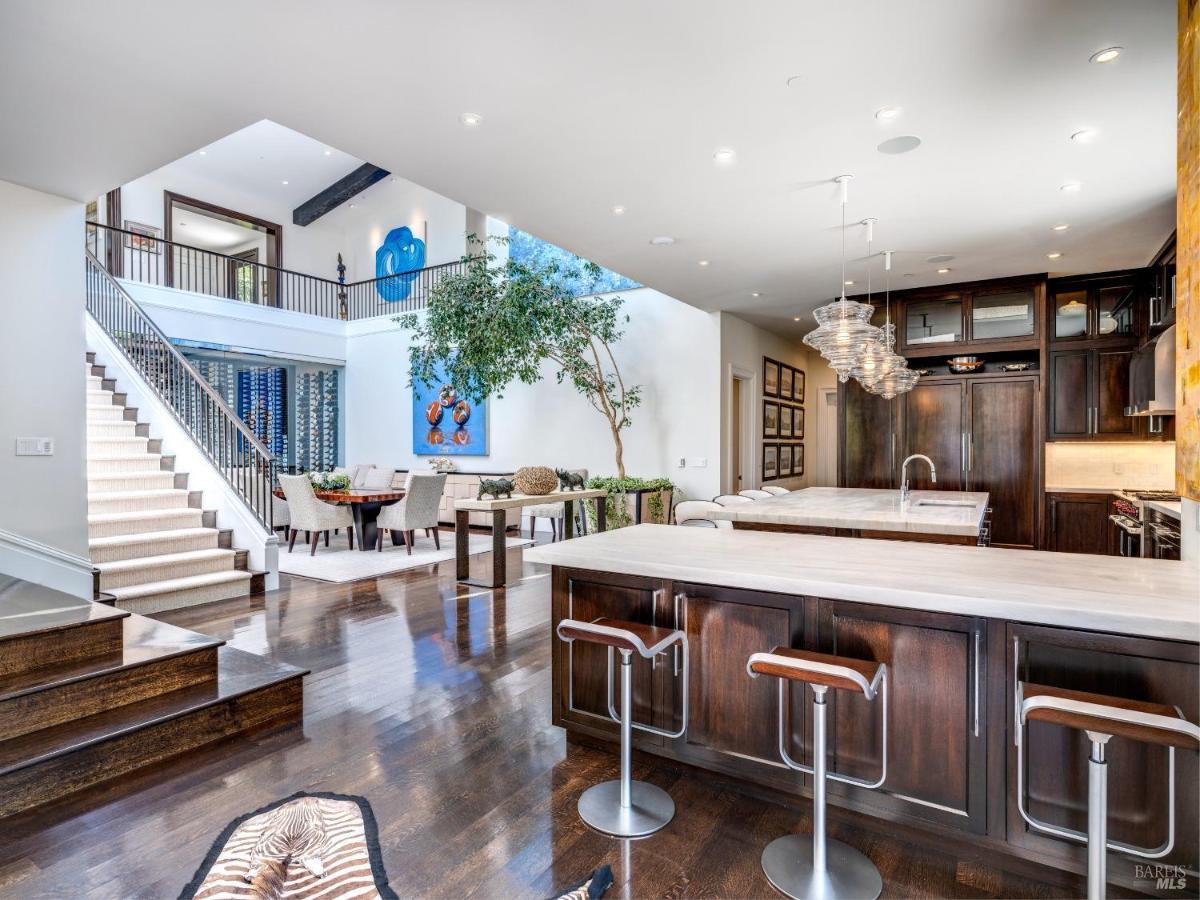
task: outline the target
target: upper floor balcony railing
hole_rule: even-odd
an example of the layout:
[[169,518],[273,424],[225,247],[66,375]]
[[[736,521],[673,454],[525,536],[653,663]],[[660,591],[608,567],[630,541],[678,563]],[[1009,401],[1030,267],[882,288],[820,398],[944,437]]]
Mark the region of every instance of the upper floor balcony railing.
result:
[[89,221],[84,228],[87,251],[114,277],[307,314],[343,320],[354,320],[424,309],[434,287],[445,276],[464,272],[467,264],[458,261],[374,279],[346,283],[276,267],[240,256],[224,254]]

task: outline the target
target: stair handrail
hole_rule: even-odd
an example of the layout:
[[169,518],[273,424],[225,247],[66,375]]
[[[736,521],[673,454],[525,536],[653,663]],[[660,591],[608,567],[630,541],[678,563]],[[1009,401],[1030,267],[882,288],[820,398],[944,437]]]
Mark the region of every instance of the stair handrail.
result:
[[[274,455],[185,357],[89,249],[85,248],[87,263],[86,305],[91,316],[141,375],[269,535],[273,530],[273,512],[275,464]],[[151,362],[151,353],[167,358],[169,369],[160,368],[157,376]],[[145,337],[149,345],[138,344]],[[183,401],[192,401],[186,409]]]

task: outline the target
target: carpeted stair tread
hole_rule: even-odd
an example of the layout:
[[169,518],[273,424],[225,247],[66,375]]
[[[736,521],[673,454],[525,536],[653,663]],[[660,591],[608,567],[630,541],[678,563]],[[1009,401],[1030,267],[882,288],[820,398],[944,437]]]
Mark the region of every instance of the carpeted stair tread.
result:
[[252,575],[249,571],[232,569],[226,571],[222,571],[145,583],[131,586],[107,588],[107,592],[115,596],[117,603],[156,595],[180,592],[197,588],[240,582],[245,582],[248,587]]
[[216,681],[192,686],[67,723],[0,742],[0,777],[126,734],[132,733],[244,695],[306,675],[308,670],[277,662],[223,645],[218,648],[218,668]]
[[178,489],[170,487],[133,490],[101,491],[89,491],[88,496],[89,509],[95,504],[148,504],[140,508],[147,510],[154,509],[189,508],[189,491],[185,489]]
[[93,563],[100,572],[100,589],[106,592],[113,592],[120,587],[220,571],[233,571],[236,567],[236,550],[218,548],[192,550],[120,560]]
[[168,519],[184,514],[198,518],[202,518],[204,510],[184,505],[177,508],[138,510],[88,515],[87,520],[89,525],[113,522],[124,522],[142,519],[152,520],[159,519]]
[[221,646],[224,641],[141,616],[127,614],[123,624],[123,648],[121,652],[80,660],[74,660],[0,678],[0,703],[17,697],[55,688],[74,682],[208,648]]
[[[101,494],[134,490],[174,489],[175,473],[167,470],[156,470],[124,473],[103,473],[89,474],[88,479],[89,493]],[[123,487],[110,490],[113,486],[124,483],[135,483],[141,485],[153,485],[154,487],[127,488]]]
[[142,532],[134,534],[108,536],[89,539],[89,548],[94,549],[116,545],[135,544],[152,544],[169,540],[212,535],[215,539],[220,530],[213,528],[197,527],[195,528],[171,529],[155,532]]

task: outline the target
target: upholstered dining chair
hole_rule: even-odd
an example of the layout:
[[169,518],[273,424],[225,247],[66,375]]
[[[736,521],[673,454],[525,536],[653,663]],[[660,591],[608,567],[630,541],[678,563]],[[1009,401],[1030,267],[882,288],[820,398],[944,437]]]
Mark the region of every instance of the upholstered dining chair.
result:
[[739,496],[745,497],[754,500],[768,499],[773,494],[764,489],[746,489],[739,492]]
[[413,474],[408,476],[405,498],[381,510],[377,520],[377,533],[376,550],[382,552],[384,530],[400,532],[408,554],[411,556],[415,529],[431,529],[435,547],[440,550],[440,538],[438,528],[439,508],[446,481],[446,474]]
[[311,481],[307,475],[281,475],[279,481],[287,502],[290,519],[289,528],[289,554],[293,550],[297,532],[302,529],[311,535],[311,555],[315,555],[318,541],[322,531],[326,536],[326,545],[328,545],[328,531],[346,527],[350,548],[353,549],[353,517],[349,508],[323,502],[316,497]]
[[727,494],[715,496],[712,502],[720,506],[730,506],[743,503],[751,503],[755,501],[751,498],[739,495]]
[[761,490],[772,495],[782,495],[792,492],[787,489],[777,486],[763,486]]
[[[550,518],[553,542],[563,535],[563,520],[565,516],[565,505],[562,501],[554,503],[540,504],[525,507],[524,514],[530,518],[530,539],[535,538],[536,519],[541,518]],[[579,534],[587,534],[587,516],[582,504],[575,503],[575,511],[579,518],[580,525]],[[588,477],[588,469],[576,469],[569,471],[582,477],[586,485]]]
[[722,508],[720,504],[712,501],[696,500],[685,500],[676,504],[674,512],[675,525],[684,526],[720,528],[732,529],[732,522],[728,520],[715,520],[707,518],[708,511]]

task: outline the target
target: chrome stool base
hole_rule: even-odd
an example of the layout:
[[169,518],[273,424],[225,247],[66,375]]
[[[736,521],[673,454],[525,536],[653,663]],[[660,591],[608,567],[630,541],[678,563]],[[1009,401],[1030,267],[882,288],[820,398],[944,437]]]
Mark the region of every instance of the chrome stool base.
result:
[[585,823],[596,830],[615,837],[634,838],[647,836],[664,828],[674,818],[675,806],[670,796],[657,786],[636,780],[631,782],[631,807],[621,808],[621,781],[613,780],[589,787],[581,796],[578,803],[578,812]]
[[876,866],[862,853],[846,844],[829,838],[826,842],[826,866],[823,872],[815,871],[813,861],[814,845],[812,835],[790,834],[776,839],[764,849],[761,860],[764,873],[773,886],[782,893],[798,900],[835,900],[840,897],[849,900],[874,900],[880,896],[882,889],[882,878]]

